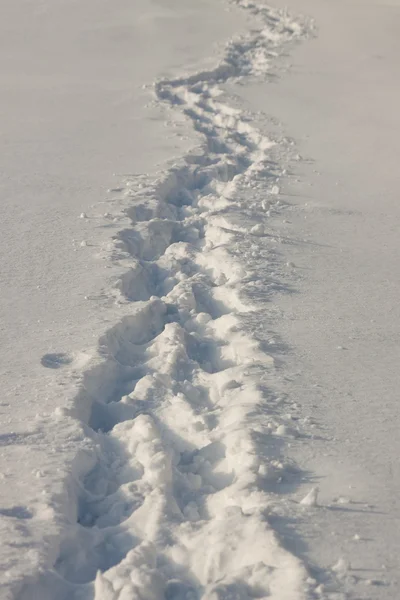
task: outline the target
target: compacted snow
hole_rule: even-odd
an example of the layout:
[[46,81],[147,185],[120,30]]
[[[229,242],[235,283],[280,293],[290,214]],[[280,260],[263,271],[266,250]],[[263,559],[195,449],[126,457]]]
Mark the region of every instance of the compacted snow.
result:
[[[385,219],[373,238],[374,192],[385,189],[348,159],[339,159],[348,128],[346,102],[331,101],[333,90],[341,88],[360,103],[366,88],[352,83],[361,63],[369,58],[361,32],[340,41],[331,31],[345,26],[347,6],[320,7],[312,0],[293,2],[290,13],[248,0],[186,2],[182,1],[70,3],[56,2],[3,6],[4,45],[10,56],[1,77],[4,155],[2,193],[4,215],[1,264],[4,377],[1,442],[0,597],[9,600],[201,600],[396,598],[395,528],[387,530],[395,515],[393,494],[389,493],[391,442],[384,439],[390,414],[394,417],[394,382],[386,387],[384,419],[368,392],[384,374],[394,352],[383,353],[388,330],[372,312],[394,303],[366,282],[390,280],[364,264],[360,254],[381,269],[379,237],[395,252],[395,240]],[[377,114],[366,101],[359,113],[358,132],[391,136],[363,122]],[[385,362],[362,350],[367,316],[371,334]],[[337,64],[351,49],[354,44],[354,59],[343,75]],[[370,77],[386,85],[391,72],[374,68]],[[378,9],[371,8],[365,32],[373,31]],[[380,374],[368,384],[358,383],[375,367]],[[389,169],[376,169],[394,185]],[[368,184],[372,191],[364,207]],[[390,131],[391,118],[382,121]]]

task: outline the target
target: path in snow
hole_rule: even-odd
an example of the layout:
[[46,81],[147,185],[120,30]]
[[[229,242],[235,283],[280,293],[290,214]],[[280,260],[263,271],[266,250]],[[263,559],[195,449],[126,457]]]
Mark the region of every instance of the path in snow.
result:
[[[281,210],[278,182],[284,174],[291,146],[273,143],[252,126],[248,114],[231,107],[219,86],[226,81],[267,74],[270,62],[286,43],[304,34],[302,27],[283,14],[241,0],[237,2],[263,24],[261,29],[228,44],[224,59],[216,68],[178,79],[160,81],[155,85],[156,98],[185,113],[204,141],[153,183],[146,177],[128,177],[119,190],[119,212],[112,215],[123,227],[103,252],[122,270],[113,292],[123,317],[100,338],[98,362],[84,372],[80,391],[68,410],[58,414],[63,424],[80,422],[85,435],[76,461],[67,499],[55,504],[60,527],[60,545],[53,568],[47,568],[25,587],[19,600],[123,600],[134,598],[178,600],[271,598],[282,600],[309,598],[317,585],[297,558],[282,547],[270,523],[295,517],[297,507],[282,497],[300,479],[300,472],[284,458],[284,443],[300,434],[293,417],[296,407],[280,395],[279,346],[271,335],[266,303],[276,290],[285,288],[275,233],[269,226],[269,217]],[[47,363],[57,364],[63,356],[46,356]]]

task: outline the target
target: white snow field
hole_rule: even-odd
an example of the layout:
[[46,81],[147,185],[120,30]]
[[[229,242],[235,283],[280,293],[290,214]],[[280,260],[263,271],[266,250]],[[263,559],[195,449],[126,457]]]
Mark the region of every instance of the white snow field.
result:
[[[268,274],[275,257],[263,224],[276,202],[274,187],[283,167],[271,155],[287,154],[249,124],[250,116],[230,107],[218,84],[264,73],[284,43],[302,35],[302,27],[283,15],[242,2],[226,4],[202,1],[191,7],[177,1],[152,3],[2,3],[1,21],[2,204],[1,305],[3,334],[1,464],[1,598],[27,600],[230,597],[304,598],[315,584],[300,561],[281,546],[268,520],[280,498],[269,491],[297,472],[281,453],[285,436],[295,434],[279,414],[279,380],[268,346],[266,301],[279,282]],[[252,28],[251,32],[226,44],[231,35]]]
[[1,247],[2,398],[1,403],[0,598],[6,600],[220,600],[398,599],[398,441],[398,244],[398,124],[399,86],[397,76],[399,3],[289,0],[290,13],[252,0],[141,0],[8,2],[0,6],[1,199],[3,211]]
[[[265,110],[279,120],[282,129],[296,140],[297,151],[305,159],[291,165],[292,174],[281,185],[281,201],[289,203],[285,217],[271,221],[285,242],[281,246],[296,293],[274,298],[282,314],[273,327],[290,347],[285,357],[288,396],[299,403],[304,417],[310,416],[316,436],[294,441],[291,454],[320,487],[319,507],[305,513],[295,527],[305,546],[294,546],[303,558],[325,568],[340,562],[341,577],[350,598],[393,599],[400,598],[400,464],[399,459],[400,391],[400,239],[400,171],[397,164],[400,154],[400,94],[399,71],[400,43],[400,2],[396,0],[363,2],[355,0],[324,2],[314,0],[279,0],[273,4],[315,17],[317,37],[298,45],[292,55],[281,60],[291,68],[274,84],[247,85],[240,88],[240,103],[251,110]],[[295,497],[302,498],[309,489],[306,484]],[[312,428],[303,427],[303,432],[312,436]]]

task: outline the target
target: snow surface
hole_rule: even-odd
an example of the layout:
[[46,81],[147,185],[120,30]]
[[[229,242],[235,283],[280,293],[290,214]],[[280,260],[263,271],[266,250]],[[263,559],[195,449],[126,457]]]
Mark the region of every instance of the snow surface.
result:
[[356,0],[328,2],[309,0],[275,2],[274,4],[314,16],[318,35],[296,47],[290,57],[283,57],[278,85],[250,84],[239,88],[240,102],[251,111],[266,110],[282,124],[274,128],[293,137],[302,160],[291,164],[291,175],[281,183],[281,200],[289,204],[285,216],[272,223],[286,242],[280,246],[286,261],[292,264],[291,284],[296,293],[274,298],[282,314],[273,327],[291,349],[284,355],[287,379],[286,392],[302,406],[303,418],[310,422],[303,429],[310,439],[296,439],[290,453],[314,479],[295,495],[300,499],[317,483],[320,489],[318,510],[298,522],[296,529],[304,544],[293,545],[304,559],[326,568],[341,559],[350,566],[342,579],[350,597],[385,600],[399,598],[399,499],[400,495],[399,442],[400,337],[399,284],[400,173],[397,162],[400,155],[400,88],[398,74],[400,50],[400,4],[397,0],[362,2]]
[[[397,107],[398,86],[390,87],[398,48],[394,20],[396,4],[369,5],[363,24],[358,17],[361,4],[293,1],[292,15],[249,0],[134,2],[68,2],[3,4],[0,111],[4,115],[1,193],[4,215],[1,260],[4,375],[2,407],[0,597],[9,600],[246,600],[269,597],[278,600],[365,598],[396,598],[396,482],[393,439],[396,429],[396,281],[388,288],[396,269],[396,137],[392,137],[393,115],[383,109],[388,96]],[[386,380],[383,417],[377,416],[376,394]],[[386,220],[375,206],[384,189],[387,181]],[[315,16],[320,31],[314,40],[313,22],[298,13]],[[382,140],[378,161],[375,146],[368,141]]]
[[[2,77],[5,146],[3,190],[5,221],[2,310],[5,328],[4,413],[2,440],[1,593],[3,598],[36,599],[118,598],[249,597],[302,598],[313,583],[300,561],[281,547],[267,517],[276,503],[267,491],[294,469],[280,457],[284,439],[295,434],[274,411],[280,397],[274,389],[274,361],[257,336],[263,302],[276,283],[257,285],[269,249],[262,221],[273,208],[281,166],[271,158],[274,144],[254,128],[242,111],[230,107],[218,84],[264,73],[284,42],[302,34],[302,26],[283,15],[242,2],[216,8],[206,1],[189,10],[176,2],[161,6],[93,5],[57,3],[3,6],[4,40],[9,58]],[[221,58],[196,62],[213,41],[222,41],[238,21],[239,8],[246,9],[254,30],[217,51]],[[147,90],[137,94],[137,86],[157,79],[152,107],[158,126],[146,114],[146,129],[140,122]],[[120,173],[106,200],[100,195],[112,163]],[[170,71],[183,50],[190,75],[175,78]],[[160,124],[169,120],[177,131],[159,146]],[[157,160],[171,165],[152,177],[144,172]],[[132,145],[128,126],[134,114],[138,120]],[[126,61],[136,48],[147,60]],[[173,41],[186,25],[189,37]],[[165,44],[153,44],[162,30]]]

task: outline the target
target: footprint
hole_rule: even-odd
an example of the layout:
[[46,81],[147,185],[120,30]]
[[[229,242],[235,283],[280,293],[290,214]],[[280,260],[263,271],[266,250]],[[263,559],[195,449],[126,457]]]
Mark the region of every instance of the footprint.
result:
[[63,367],[72,363],[72,357],[65,353],[49,353],[44,355],[41,359],[41,363],[43,367],[54,369],[58,369]]

